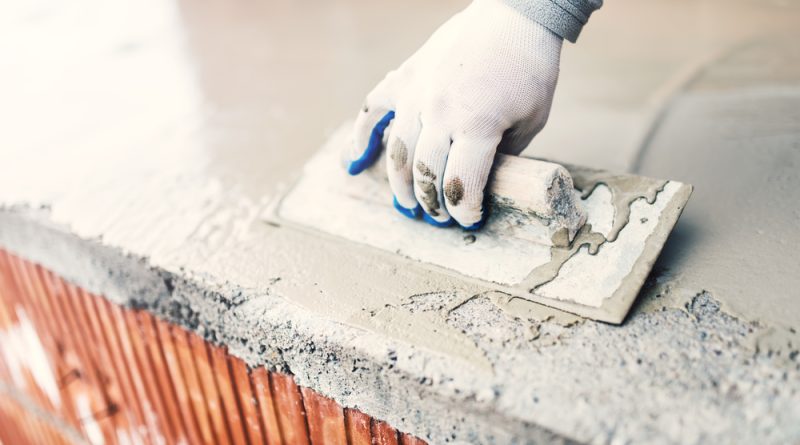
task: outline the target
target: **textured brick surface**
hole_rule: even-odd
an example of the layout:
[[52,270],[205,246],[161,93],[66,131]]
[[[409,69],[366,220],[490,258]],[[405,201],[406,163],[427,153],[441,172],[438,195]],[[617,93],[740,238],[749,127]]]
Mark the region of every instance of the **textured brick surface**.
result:
[[[212,345],[195,334],[157,319],[146,311],[124,308],[76,287],[43,268],[0,250],[0,352],[0,384],[26,395],[38,409],[75,430],[89,443],[201,444],[418,444],[425,443],[355,410],[347,409],[309,389],[298,387],[291,376],[259,368],[254,370],[222,348]],[[45,418],[30,415],[31,411],[0,392],[0,438],[3,444],[60,444],[73,442]]]

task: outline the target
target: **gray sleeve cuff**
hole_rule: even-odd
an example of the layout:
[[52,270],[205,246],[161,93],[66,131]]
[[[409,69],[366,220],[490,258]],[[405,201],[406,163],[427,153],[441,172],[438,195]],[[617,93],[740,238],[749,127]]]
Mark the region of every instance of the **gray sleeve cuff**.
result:
[[544,26],[556,34],[571,42],[575,42],[584,24],[588,21],[589,17],[594,11],[602,6],[603,0],[503,0],[503,1],[529,18]]

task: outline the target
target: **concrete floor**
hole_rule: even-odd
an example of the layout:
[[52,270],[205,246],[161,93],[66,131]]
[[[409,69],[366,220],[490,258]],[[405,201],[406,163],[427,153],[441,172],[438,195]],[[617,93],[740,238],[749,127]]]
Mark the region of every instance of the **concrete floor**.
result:
[[[800,440],[798,345],[800,271],[797,266],[800,139],[800,60],[796,46],[800,7],[791,1],[613,1],[595,15],[576,45],[565,46],[559,86],[548,125],[528,153],[567,162],[694,183],[696,192],[633,314],[622,328],[582,321],[527,304],[486,295],[482,290],[416,269],[389,257],[263,225],[259,217],[279,188],[343,121],[352,117],[370,87],[420,45],[438,24],[467,3],[463,1],[349,2],[326,3],[224,1],[160,3],[82,1],[66,4],[6,1],[0,7],[0,120],[3,130],[0,151],[0,243],[118,301],[145,303],[158,313],[220,340],[245,359],[293,371],[302,383],[437,444],[455,424],[458,440],[504,441],[564,437],[590,442],[791,442]],[[307,350],[292,348],[299,338],[313,339],[332,351],[372,364],[356,374],[329,365]],[[243,291],[233,308],[195,289],[210,288],[220,295]],[[425,319],[427,327],[413,333],[399,328],[405,321]],[[188,309],[192,319],[167,309],[167,301]],[[102,274],[125,265],[125,281]],[[156,278],[165,274],[184,284],[165,286]],[[93,252],[101,259],[76,261],[77,252]],[[379,366],[394,355],[393,373]],[[266,351],[251,350],[261,340]]]

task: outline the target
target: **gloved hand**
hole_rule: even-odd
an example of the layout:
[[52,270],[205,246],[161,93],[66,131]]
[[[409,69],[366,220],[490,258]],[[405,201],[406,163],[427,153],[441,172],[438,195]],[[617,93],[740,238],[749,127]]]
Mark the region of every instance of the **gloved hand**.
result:
[[355,123],[354,146],[350,154],[349,173],[358,174],[376,160],[383,146],[384,132],[392,123],[386,144],[388,151],[387,169],[396,208],[408,217],[416,217],[423,209],[425,221],[438,226],[448,226],[455,222],[468,229],[476,229],[482,224],[484,192],[496,151],[518,155],[542,128],[547,120],[558,75],[562,38],[523,15],[500,0],[477,0],[441,26],[422,47],[396,70],[389,73],[368,95]]

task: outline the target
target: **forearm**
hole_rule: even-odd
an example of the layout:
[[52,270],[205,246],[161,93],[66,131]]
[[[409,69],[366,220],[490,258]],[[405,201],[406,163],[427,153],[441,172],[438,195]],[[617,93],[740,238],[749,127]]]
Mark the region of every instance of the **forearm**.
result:
[[575,42],[581,30],[593,12],[602,6],[603,0],[501,0],[519,11],[524,15],[542,25],[561,37],[571,42]]

